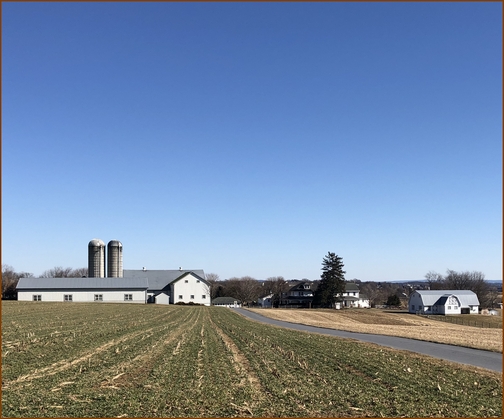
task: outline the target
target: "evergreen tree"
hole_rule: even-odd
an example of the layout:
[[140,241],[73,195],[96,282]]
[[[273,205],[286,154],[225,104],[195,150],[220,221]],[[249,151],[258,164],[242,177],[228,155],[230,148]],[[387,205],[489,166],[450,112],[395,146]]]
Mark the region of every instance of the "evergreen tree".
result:
[[329,252],[324,258],[322,264],[322,272],[320,282],[314,296],[314,304],[324,307],[335,307],[335,303],[338,301],[345,290],[345,281],[343,267],[342,258],[331,252]]
[[400,298],[395,294],[391,294],[393,295],[389,295],[387,301],[386,300],[386,305],[391,306],[397,306],[397,307],[401,305],[401,303]]

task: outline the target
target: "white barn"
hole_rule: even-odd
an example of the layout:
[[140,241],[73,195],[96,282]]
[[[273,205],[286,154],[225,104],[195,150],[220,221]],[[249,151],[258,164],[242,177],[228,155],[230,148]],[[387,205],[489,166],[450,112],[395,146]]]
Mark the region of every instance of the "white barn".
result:
[[467,290],[417,290],[409,296],[408,308],[410,313],[447,315],[454,314],[478,314],[479,310],[479,300],[474,292]]
[[20,278],[17,287],[19,301],[84,302],[105,302],[174,304],[178,302],[210,305],[210,285],[206,279],[203,270],[156,270],[150,271],[145,270],[123,270],[123,278]]
[[210,306],[210,284],[205,278],[204,270],[149,270],[145,268],[141,270],[123,270],[124,278],[143,279],[148,279],[147,301],[150,303],[163,304],[175,304],[178,302],[200,304]]
[[74,302],[103,302],[126,303],[146,303],[148,284],[147,279],[117,278],[21,278],[18,283],[17,287],[18,295],[18,301]]

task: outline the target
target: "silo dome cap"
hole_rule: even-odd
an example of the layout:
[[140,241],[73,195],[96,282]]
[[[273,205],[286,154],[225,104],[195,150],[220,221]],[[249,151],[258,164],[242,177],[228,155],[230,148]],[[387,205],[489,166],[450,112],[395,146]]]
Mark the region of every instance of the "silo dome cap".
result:
[[122,247],[122,243],[120,241],[116,240],[111,240],[110,242],[109,240],[108,246],[113,246]]
[[90,241],[88,246],[90,247],[93,246],[105,246],[104,242],[102,240],[98,239],[94,239]]

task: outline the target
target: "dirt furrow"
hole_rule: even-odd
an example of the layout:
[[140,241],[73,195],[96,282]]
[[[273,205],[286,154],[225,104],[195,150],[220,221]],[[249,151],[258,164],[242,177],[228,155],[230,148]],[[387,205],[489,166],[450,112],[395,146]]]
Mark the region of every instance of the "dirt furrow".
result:
[[249,383],[254,390],[260,394],[264,392],[259,378],[254,371],[245,355],[242,353],[230,337],[212,321],[211,322],[213,327],[223,341],[226,347],[232,355],[234,361],[233,365],[237,373],[246,375]]

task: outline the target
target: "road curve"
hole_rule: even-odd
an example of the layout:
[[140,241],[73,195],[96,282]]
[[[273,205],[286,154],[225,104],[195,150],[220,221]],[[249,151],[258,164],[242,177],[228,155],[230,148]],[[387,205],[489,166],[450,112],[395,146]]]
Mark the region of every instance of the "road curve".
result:
[[368,342],[396,349],[410,351],[453,362],[479,367],[498,372],[502,372],[502,354],[494,352],[444,344],[423,341],[412,339],[382,335],[378,335],[343,331],[275,320],[241,308],[232,308],[238,313],[253,320],[272,325],[303,331],[347,338]]

